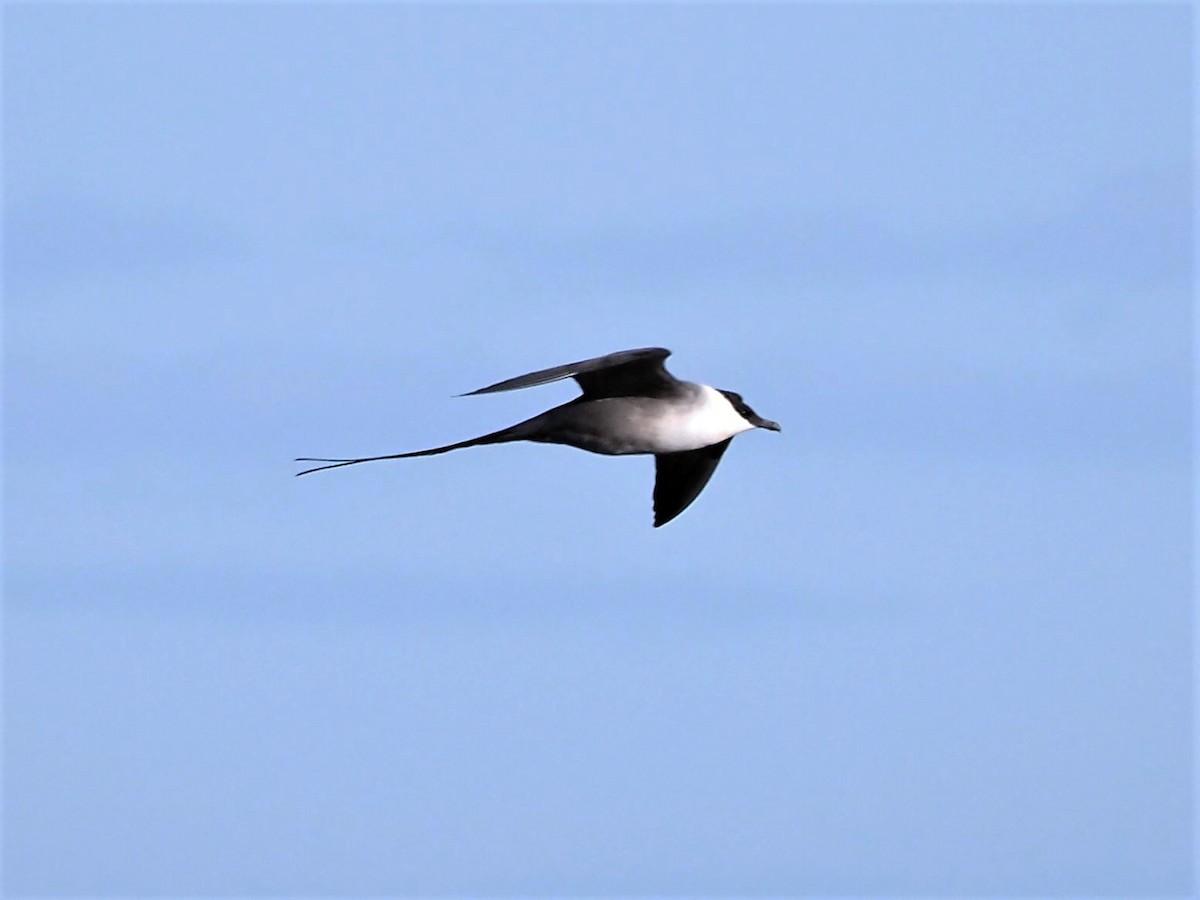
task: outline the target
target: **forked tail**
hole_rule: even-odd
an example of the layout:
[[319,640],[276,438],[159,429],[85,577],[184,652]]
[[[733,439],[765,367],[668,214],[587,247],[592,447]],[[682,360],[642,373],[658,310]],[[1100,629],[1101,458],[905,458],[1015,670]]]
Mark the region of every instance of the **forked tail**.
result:
[[523,440],[527,437],[523,426],[527,423],[521,423],[493,433],[444,446],[418,451],[372,457],[345,459],[317,458],[298,458],[294,461],[317,462],[325,464],[298,472],[297,476],[323,470],[341,467],[366,462],[419,457],[435,455],[455,450],[474,446]]

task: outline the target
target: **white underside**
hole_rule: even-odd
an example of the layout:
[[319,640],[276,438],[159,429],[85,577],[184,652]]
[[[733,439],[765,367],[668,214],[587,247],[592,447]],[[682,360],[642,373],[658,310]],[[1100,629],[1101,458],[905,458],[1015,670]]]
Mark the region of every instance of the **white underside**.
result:
[[755,427],[740,416],[726,397],[715,389],[706,385],[696,385],[701,389],[692,404],[674,406],[667,414],[656,417],[654,423],[653,452],[660,453],[688,451],[715,444]]

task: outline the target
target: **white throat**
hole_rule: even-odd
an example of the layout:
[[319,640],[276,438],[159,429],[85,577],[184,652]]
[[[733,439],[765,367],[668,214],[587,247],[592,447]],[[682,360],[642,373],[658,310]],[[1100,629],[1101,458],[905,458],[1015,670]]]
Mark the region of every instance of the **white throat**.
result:
[[735,435],[755,427],[739,414],[728,399],[719,391],[707,385],[697,385],[699,392],[693,401],[667,416],[661,424],[658,437],[659,452],[673,452],[693,450],[719,443]]

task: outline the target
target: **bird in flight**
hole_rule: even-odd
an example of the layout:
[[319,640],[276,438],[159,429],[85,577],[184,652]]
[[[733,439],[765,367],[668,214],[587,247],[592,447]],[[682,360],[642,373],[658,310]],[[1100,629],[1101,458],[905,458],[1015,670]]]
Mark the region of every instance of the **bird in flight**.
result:
[[467,447],[519,441],[562,444],[604,455],[654,454],[657,473],[653,497],[655,527],[662,526],[682,513],[704,489],[734,436],[757,427],[778,432],[781,426],[756,414],[737,393],[677,379],[666,370],[664,362],[671,352],[663,348],[644,348],[613,353],[517,376],[462,395],[467,396],[501,392],[542,385],[570,377],[578,383],[583,393],[569,402],[507,428],[472,439],[420,451],[354,459],[299,458],[295,461],[324,463],[297,475],[372,461],[429,456]]

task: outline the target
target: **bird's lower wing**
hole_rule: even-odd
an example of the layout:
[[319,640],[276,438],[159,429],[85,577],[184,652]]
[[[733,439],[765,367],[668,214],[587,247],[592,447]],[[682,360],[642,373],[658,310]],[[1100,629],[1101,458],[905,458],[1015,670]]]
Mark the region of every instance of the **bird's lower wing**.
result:
[[732,438],[722,442],[695,450],[656,455],[656,478],[654,492],[654,527],[660,527],[679,515],[695,500],[709,481]]

